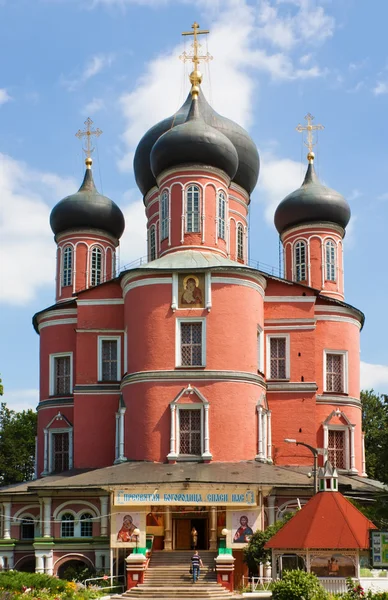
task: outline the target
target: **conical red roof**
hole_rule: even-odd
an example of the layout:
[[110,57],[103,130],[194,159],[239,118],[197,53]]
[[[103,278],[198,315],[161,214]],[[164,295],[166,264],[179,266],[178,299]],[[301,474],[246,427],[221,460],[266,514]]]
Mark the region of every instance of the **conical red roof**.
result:
[[320,492],[313,496],[305,506],[266,543],[265,548],[284,549],[366,549],[370,547],[369,534],[369,529],[376,529],[375,525],[367,518],[348,500],[340,492]]

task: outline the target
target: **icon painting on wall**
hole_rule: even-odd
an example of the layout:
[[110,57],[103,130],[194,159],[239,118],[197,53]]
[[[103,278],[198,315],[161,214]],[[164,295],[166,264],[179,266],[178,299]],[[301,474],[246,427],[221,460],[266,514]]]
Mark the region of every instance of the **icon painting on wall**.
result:
[[205,295],[204,274],[190,274],[188,275],[180,274],[178,279],[179,291],[179,308],[204,308],[205,304]]
[[136,518],[139,516],[136,514],[132,515],[119,513],[116,517],[117,535],[117,541],[126,543],[129,542],[137,542],[137,536],[133,532],[137,529]]

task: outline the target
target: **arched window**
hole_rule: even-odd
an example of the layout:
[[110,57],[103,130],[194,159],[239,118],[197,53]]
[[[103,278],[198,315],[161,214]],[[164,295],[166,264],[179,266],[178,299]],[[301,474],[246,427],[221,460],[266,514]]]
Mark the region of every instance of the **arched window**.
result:
[[62,287],[69,286],[72,284],[72,271],[73,255],[73,251],[72,247],[68,246],[63,251],[62,275]]
[[225,239],[225,222],[226,204],[226,200],[224,192],[220,191],[218,195],[218,238]]
[[243,226],[239,223],[237,230],[237,259],[240,260],[244,260],[244,235]]
[[70,513],[64,513],[61,519],[61,537],[74,537],[74,516]]
[[326,276],[326,280],[332,281],[336,281],[336,246],[333,240],[328,240],[325,245],[325,254]]
[[22,519],[21,526],[21,536],[20,536],[22,540],[33,539],[34,539],[35,535],[35,528],[34,519],[30,517],[27,517]]
[[307,279],[306,254],[306,243],[303,241],[297,241],[294,247],[294,251],[295,279],[298,283],[300,281],[304,281]]
[[92,522],[93,516],[89,513],[85,513],[81,515],[80,520],[80,533],[81,537],[92,537],[93,533],[93,520]]
[[198,186],[192,185],[187,188],[186,195],[186,232],[200,232],[200,191]]
[[100,284],[102,280],[102,250],[98,247],[93,247],[91,254],[91,271],[90,282],[91,286],[95,286]]
[[156,259],[156,237],[155,228],[153,225],[150,229],[150,253],[149,251],[150,257],[150,261],[152,261]]
[[167,191],[164,191],[161,198],[161,241],[169,237],[169,196]]

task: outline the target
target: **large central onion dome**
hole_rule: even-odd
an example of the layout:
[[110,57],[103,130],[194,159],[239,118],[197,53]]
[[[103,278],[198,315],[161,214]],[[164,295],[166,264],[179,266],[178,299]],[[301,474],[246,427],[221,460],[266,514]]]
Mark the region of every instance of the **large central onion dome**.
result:
[[[144,196],[156,184],[156,178],[164,169],[185,163],[207,164],[222,169],[230,176],[232,181],[241,186],[250,194],[257,183],[260,165],[259,155],[255,144],[246,131],[236,123],[216,113],[208,103],[199,88],[197,98],[190,93],[181,108],[172,116],[163,120],[148,130],[139,143],[134,158],[134,167],[136,182]],[[236,170],[234,168],[235,152],[237,156]],[[168,152],[168,156],[162,156],[161,147],[164,153]]]
[[102,230],[119,239],[123,233],[125,226],[125,222],[124,217],[119,207],[109,198],[100,194],[95,187],[91,168],[92,160],[88,157],[85,162],[87,167],[82,185],[76,193],[68,196],[61,200],[53,209],[50,216],[50,225],[52,230],[55,235],[71,229],[89,228]]
[[278,206],[275,213],[274,220],[276,228],[280,234],[292,227],[302,224],[309,223],[328,222],[336,224],[345,229],[350,219],[351,213],[350,208],[345,198],[336,191],[323,185],[319,180],[316,174],[313,163],[314,155],[312,153],[308,155],[309,163],[305,177],[302,186],[287,196]]

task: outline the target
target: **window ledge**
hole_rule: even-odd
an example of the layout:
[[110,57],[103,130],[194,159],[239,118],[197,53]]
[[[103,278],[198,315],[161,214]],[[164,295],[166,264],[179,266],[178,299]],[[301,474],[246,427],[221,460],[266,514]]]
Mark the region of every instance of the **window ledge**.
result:
[[[189,370],[196,369],[205,369],[206,367],[206,365],[179,365],[174,368],[180,370],[182,369],[183,370],[191,369]],[[201,310],[203,310],[202,308]]]
[[323,395],[338,396],[347,397],[350,395],[346,392],[330,391],[323,391]]
[[98,380],[97,383],[98,385],[105,384],[120,384],[121,382],[121,380]]

